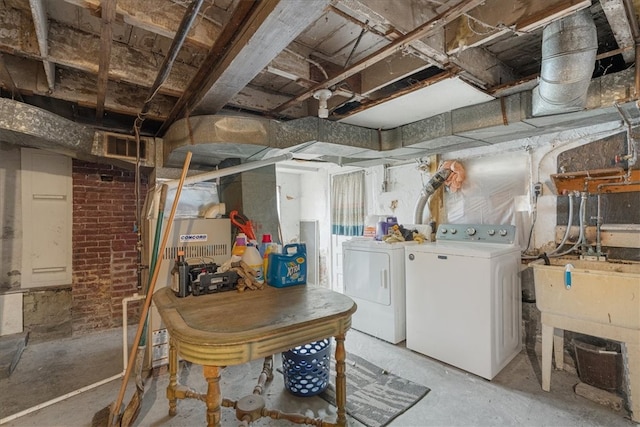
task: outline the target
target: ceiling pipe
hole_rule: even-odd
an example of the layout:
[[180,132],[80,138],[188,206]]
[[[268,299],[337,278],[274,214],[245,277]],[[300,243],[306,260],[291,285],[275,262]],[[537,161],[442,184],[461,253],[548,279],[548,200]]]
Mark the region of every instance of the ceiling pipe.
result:
[[140,115],[143,116],[149,111],[150,103],[162,84],[168,76],[180,50],[199,12],[204,0],[194,0],[187,8],[167,54],[162,64],[154,82],[150,90],[149,95],[144,104]]
[[533,90],[532,109],[533,116],[542,116],[583,110],[586,105],[587,93],[593,72],[598,45],[596,27],[589,9],[587,8],[552,23],[543,29],[542,52],[542,62],[539,85]]
[[[285,153],[285,154],[273,157],[268,159],[246,163],[238,165],[188,177],[184,179],[184,186],[210,180],[235,174],[274,164],[280,161],[290,160],[294,157],[292,153]],[[167,181],[166,184],[169,190],[177,188],[180,180]]]

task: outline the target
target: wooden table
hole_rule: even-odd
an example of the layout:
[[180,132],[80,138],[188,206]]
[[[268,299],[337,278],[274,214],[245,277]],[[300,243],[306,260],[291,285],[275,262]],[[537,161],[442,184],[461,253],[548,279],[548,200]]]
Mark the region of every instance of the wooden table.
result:
[[[220,426],[222,397],[220,391],[220,367],[241,364],[260,358],[265,358],[297,346],[331,337],[335,337],[336,391],[337,421],[335,425],[346,426],[346,408],[345,335],[351,324],[351,316],[356,310],[356,304],[347,296],[324,288],[310,285],[299,285],[285,288],[276,288],[268,286],[261,290],[240,292],[232,291],[200,296],[176,297],[170,288],[159,289],[153,296],[153,300],[170,335],[169,363],[170,381],[167,391],[170,415],[177,414],[177,399],[196,398],[206,401],[208,426]],[[208,384],[207,393],[200,395],[178,384],[177,379],[178,352],[184,360],[201,365]]]

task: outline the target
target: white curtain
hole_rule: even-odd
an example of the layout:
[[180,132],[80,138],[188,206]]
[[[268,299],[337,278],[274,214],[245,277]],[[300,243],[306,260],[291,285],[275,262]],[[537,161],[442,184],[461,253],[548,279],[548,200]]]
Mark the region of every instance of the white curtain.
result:
[[357,172],[335,175],[332,178],[331,193],[331,212],[332,234],[350,236],[361,236],[364,230],[365,208],[365,175],[364,171],[357,171]]

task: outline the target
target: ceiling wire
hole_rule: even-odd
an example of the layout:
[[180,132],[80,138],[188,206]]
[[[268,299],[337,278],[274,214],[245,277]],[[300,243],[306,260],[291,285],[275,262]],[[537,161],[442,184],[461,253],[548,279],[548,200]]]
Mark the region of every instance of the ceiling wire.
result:
[[345,69],[347,68],[351,59],[361,40],[365,32],[367,31],[366,26],[368,25],[369,21],[370,20],[366,20],[366,21],[360,32],[360,33],[345,63],[344,68]]
[[[495,31],[502,31],[507,30],[512,32],[517,35],[527,34],[526,33],[517,31],[514,26],[508,26],[504,24],[494,25],[489,24],[467,13],[462,15],[467,18],[467,26],[472,33],[482,36],[493,33]],[[475,22],[488,30],[482,31],[474,29],[470,22]]]

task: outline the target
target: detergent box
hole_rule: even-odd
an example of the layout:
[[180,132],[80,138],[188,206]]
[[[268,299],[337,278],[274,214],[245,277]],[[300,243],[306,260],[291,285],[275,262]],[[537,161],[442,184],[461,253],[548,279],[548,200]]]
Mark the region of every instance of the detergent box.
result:
[[272,286],[279,288],[302,284],[306,284],[307,267],[306,256],[306,244],[289,244],[284,246],[282,253],[271,253],[268,255],[269,259],[268,264],[267,283]]

